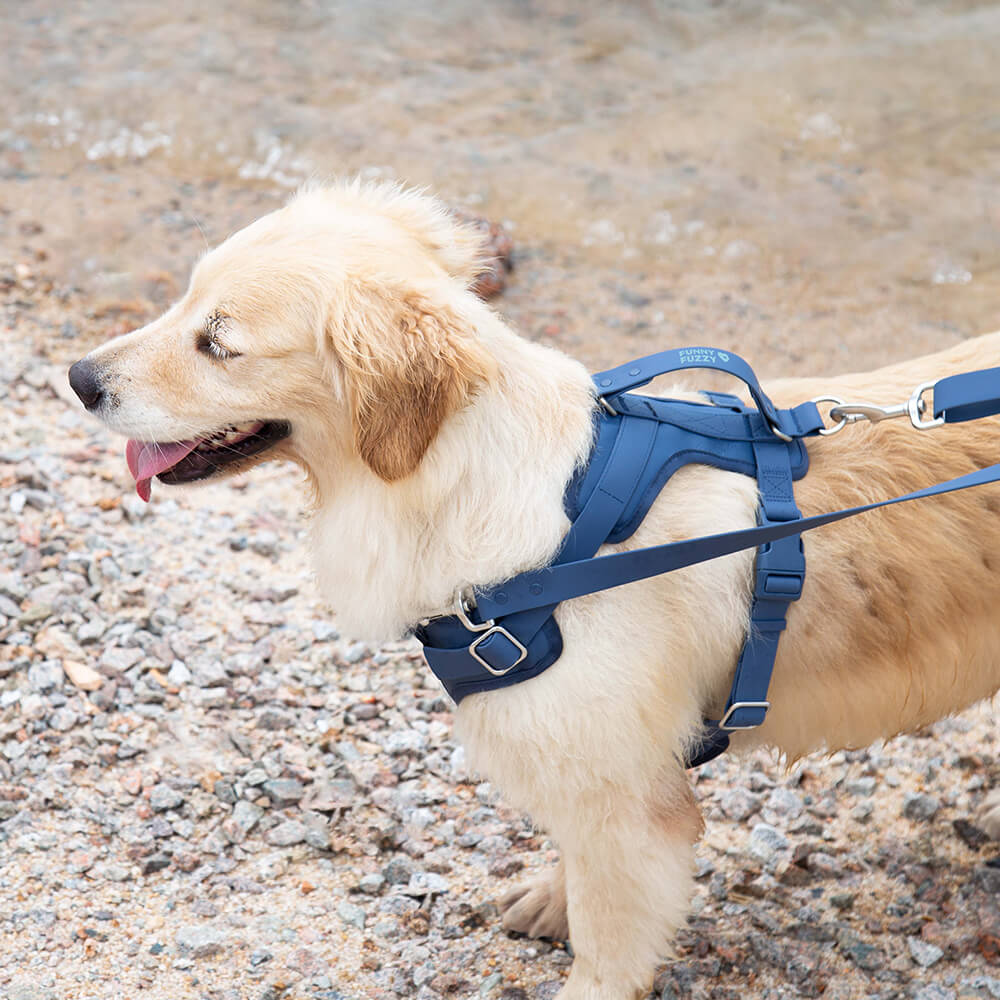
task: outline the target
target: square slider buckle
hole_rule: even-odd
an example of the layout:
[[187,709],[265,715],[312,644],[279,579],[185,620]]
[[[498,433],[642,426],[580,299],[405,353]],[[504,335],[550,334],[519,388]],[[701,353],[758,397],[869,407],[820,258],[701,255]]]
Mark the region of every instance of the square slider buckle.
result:
[[[469,646],[468,651],[490,674],[499,677],[508,673],[521,663],[527,656],[527,648],[504,627],[494,623]],[[515,657],[512,662],[507,663],[511,656]]]

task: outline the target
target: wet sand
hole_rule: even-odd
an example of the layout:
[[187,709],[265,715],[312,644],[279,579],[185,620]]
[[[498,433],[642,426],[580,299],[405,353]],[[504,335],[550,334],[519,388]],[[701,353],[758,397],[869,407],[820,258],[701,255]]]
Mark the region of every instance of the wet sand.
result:
[[281,200],[304,179],[364,173],[429,186],[454,203],[510,221],[519,248],[520,272],[501,307],[529,336],[550,338],[597,366],[663,346],[705,341],[745,352],[763,371],[845,370],[920,352],[996,326],[1000,281],[1000,77],[993,71],[1000,46],[1000,5],[970,3],[677,3],[667,6],[500,2],[478,12],[466,4],[310,3],[289,7],[257,2],[212,7],[183,0],[167,7],[150,3],[39,4],[4,25],[10,57],[0,65],[0,242],[9,257],[45,250],[50,268],[96,300],[167,300],[177,294],[197,253]]

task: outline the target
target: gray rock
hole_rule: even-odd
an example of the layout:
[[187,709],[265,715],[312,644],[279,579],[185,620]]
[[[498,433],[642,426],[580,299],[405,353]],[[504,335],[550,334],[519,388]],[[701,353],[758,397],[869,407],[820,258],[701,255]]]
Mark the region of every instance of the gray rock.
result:
[[16,980],[8,986],[9,992],[5,994],[5,1000],[54,1000],[56,993],[35,983],[30,983],[23,980]]
[[49,720],[49,724],[52,729],[61,732],[66,732],[75,726],[79,720],[78,714],[72,709],[68,707],[61,707],[54,712]]
[[1000,979],[982,975],[978,975],[962,983],[974,990],[986,991],[987,994],[995,1000],[1000,1000]]
[[56,660],[42,660],[32,664],[28,671],[28,681],[34,691],[45,693],[62,688],[64,680],[64,673],[60,662]]
[[166,676],[168,683],[176,687],[182,687],[191,681],[193,676],[191,672],[181,660],[174,660]]
[[274,557],[279,551],[280,540],[278,535],[272,531],[260,531],[249,539],[249,545],[252,550],[261,556],[270,557]]
[[195,664],[192,669],[194,683],[200,687],[207,688],[225,686],[228,681],[228,676],[221,662],[215,661],[202,661]]
[[403,891],[408,895],[417,897],[446,892],[449,888],[449,882],[440,875],[428,872],[414,872],[411,876],[407,885]]
[[874,804],[865,800],[865,802],[860,803],[851,810],[851,816],[856,822],[864,824],[870,820],[874,813]]
[[134,647],[122,648],[113,646],[104,650],[99,662],[102,669],[106,672],[117,674],[124,673],[139,662],[144,656],[142,650]]
[[295,719],[293,715],[285,710],[269,707],[262,710],[257,717],[256,724],[258,728],[266,730],[278,730],[290,728],[295,725]]
[[385,742],[385,750],[391,755],[398,755],[406,753],[421,753],[426,747],[426,737],[418,731],[413,729],[400,729],[390,732]]
[[843,930],[838,936],[837,940],[840,951],[861,969],[871,972],[884,968],[885,958],[880,950],[864,941],[850,930]]
[[351,664],[360,662],[367,654],[368,650],[366,644],[360,642],[356,642],[352,644],[343,652],[342,657],[346,663]]
[[362,876],[358,883],[358,890],[369,895],[376,895],[382,891],[386,883],[386,879],[382,874],[376,873],[372,873]]
[[134,576],[140,575],[148,568],[149,564],[148,556],[142,552],[127,552],[121,558],[121,567],[127,573]]
[[306,835],[305,842],[318,850],[329,850],[331,846],[331,829],[326,817],[319,812],[303,811],[301,819],[306,828]]
[[877,781],[875,777],[866,776],[846,782],[846,789],[848,793],[857,797],[868,797],[874,794],[877,785]]
[[143,875],[149,875],[165,869],[169,867],[171,863],[171,856],[161,851],[142,860],[141,869]]
[[177,624],[178,620],[177,612],[171,608],[166,606],[155,609],[150,615],[149,622],[149,631],[155,634],[160,635]]
[[221,953],[225,948],[228,942],[226,933],[211,925],[184,925],[179,928],[175,936],[175,943],[180,953],[196,959],[210,957]]
[[[110,863],[101,869],[101,873],[107,880],[120,883],[129,881],[133,878],[131,871],[123,865],[114,863]],[[91,874],[95,874],[92,870]]]
[[185,800],[183,795],[175,789],[163,783],[158,783],[151,788],[149,800],[150,807],[156,812],[163,812],[177,808],[183,804]]
[[763,823],[757,823],[753,829],[747,847],[747,853],[761,862],[767,863],[776,857],[779,852],[787,849],[789,845],[787,839],[773,826]]
[[306,840],[307,832],[306,825],[296,820],[289,820],[273,828],[267,832],[265,839],[270,845],[285,847],[301,843]]
[[108,627],[107,623],[102,619],[96,616],[89,618],[78,626],[75,633],[78,642],[83,645],[97,642],[105,633]]
[[313,620],[310,624],[315,639],[319,642],[326,642],[335,640],[339,638],[339,631],[332,623],[320,620]]
[[916,963],[924,968],[929,968],[943,957],[944,953],[941,948],[918,937],[908,936],[907,941],[910,953]]
[[241,799],[235,805],[231,815],[224,821],[221,827],[223,835],[232,843],[239,844],[243,843],[262,817],[264,811],[255,804],[245,799]]
[[273,804],[279,808],[286,808],[294,805],[302,799],[305,793],[305,788],[299,781],[292,779],[273,779],[264,782],[260,787],[271,800]]
[[357,796],[357,787],[353,779],[334,779],[311,786],[302,802],[302,807],[321,812],[332,812],[350,807],[354,802]]
[[843,867],[837,858],[824,851],[813,851],[809,856],[808,867],[810,871],[826,878],[837,878],[843,874]]
[[401,885],[408,884],[414,874],[414,870],[410,860],[403,858],[396,858],[387,864],[383,869],[382,873],[386,881],[391,885]]
[[740,786],[726,791],[719,797],[719,805],[725,815],[730,819],[736,821],[742,821],[761,809],[761,797]]
[[138,496],[131,494],[123,498],[121,506],[126,518],[130,521],[134,522],[139,521],[147,517],[150,511],[149,505],[142,501]]
[[216,797],[221,801],[227,804],[232,805],[236,804],[237,798],[233,784],[231,782],[220,779],[213,784],[213,791]]
[[933,819],[940,807],[940,802],[936,797],[922,794],[909,793],[904,796],[903,815],[910,820],[923,821],[929,821]]
[[802,814],[804,807],[802,797],[790,789],[779,786],[772,790],[766,802],[766,808],[775,814],[792,819],[798,818]]
[[930,984],[919,989],[914,995],[914,1000],[956,1000],[956,995],[955,991],[937,984]]
[[973,875],[973,880],[977,883],[988,893],[995,895],[1000,895],[1000,869],[991,867],[981,867],[974,870]]
[[337,912],[339,917],[347,924],[363,930],[365,925],[366,913],[360,906],[344,901],[338,905]]
[[[377,921],[371,931],[378,937],[388,940],[393,940],[397,938],[401,935],[401,929],[398,922],[389,918],[384,918]],[[403,995],[398,990],[396,995]]]
[[0,576],[0,594],[14,601],[18,602],[23,601],[29,591],[25,576],[19,573],[7,573]]

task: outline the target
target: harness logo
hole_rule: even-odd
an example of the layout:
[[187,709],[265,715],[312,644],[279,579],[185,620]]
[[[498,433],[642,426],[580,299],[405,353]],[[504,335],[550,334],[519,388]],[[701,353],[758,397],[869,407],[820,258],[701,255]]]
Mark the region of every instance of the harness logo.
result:
[[710,348],[687,348],[678,350],[678,356],[680,364],[694,366],[724,364],[730,362],[730,354]]

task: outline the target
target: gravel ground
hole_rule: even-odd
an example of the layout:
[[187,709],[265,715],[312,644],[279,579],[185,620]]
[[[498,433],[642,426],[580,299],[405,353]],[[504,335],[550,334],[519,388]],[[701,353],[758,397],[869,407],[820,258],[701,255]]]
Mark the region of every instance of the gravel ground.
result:
[[[929,351],[995,327],[1000,274],[995,191],[1000,5],[976,2],[877,4],[800,0],[608,5],[501,0],[488,6],[341,2],[215,4],[45,0],[8,19],[0,143],[0,901],[0,1000],[285,1000],[438,997],[538,1000],[554,995],[571,962],[566,947],[509,938],[499,928],[495,901],[512,882],[553,862],[556,850],[467,770],[451,735],[450,705],[410,644],[369,648],[339,634],[310,579],[296,471],[268,464],[243,480],[191,490],[158,489],[149,508],[135,498],[118,441],[66,398],[65,367],[101,339],[137,326],[178,294],[197,251],[277,204],[305,178],[357,173],[429,185],[459,206],[516,222],[517,268],[502,307],[527,334],[573,352],[596,369],[675,344],[705,342],[737,350],[768,374],[854,370]],[[971,825],[981,798],[1000,776],[994,707],[984,706],[884,748],[806,760],[789,773],[765,755],[703,768],[695,786],[707,819],[692,917],[653,994],[666,998],[810,997],[1000,998],[1000,873],[996,849]]]
[[[7,398],[0,450],[0,992],[6,1000],[133,997],[239,1000],[476,997],[535,1000],[554,996],[572,961],[569,946],[510,938],[499,927],[496,899],[513,881],[556,860],[555,847],[465,768],[463,751],[451,739],[451,705],[409,641],[372,648],[340,635],[310,578],[297,473],[288,466],[266,465],[246,478],[186,491],[161,489],[147,507],[132,494],[121,445],[69,398],[64,368],[83,352],[80,325],[95,339],[141,320],[141,305],[94,312],[74,289],[53,285],[36,262],[0,264],[1,393]],[[653,997],[1000,998],[1000,858],[969,818],[1000,773],[993,708],[982,706],[885,747],[805,760],[789,772],[765,755],[713,763],[696,774],[696,790],[707,819],[692,917],[678,938],[678,960],[659,971]]]

